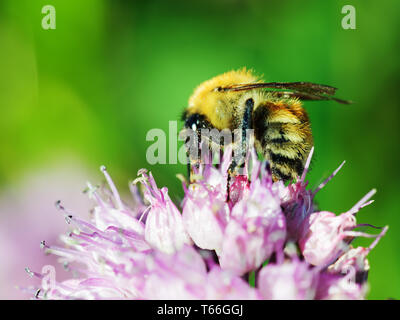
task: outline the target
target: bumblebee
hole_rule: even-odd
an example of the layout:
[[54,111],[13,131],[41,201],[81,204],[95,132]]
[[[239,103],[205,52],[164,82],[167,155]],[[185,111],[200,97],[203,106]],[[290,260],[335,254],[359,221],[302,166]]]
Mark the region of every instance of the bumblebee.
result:
[[[242,130],[242,142],[235,146],[244,152],[248,147],[245,139],[247,130],[254,130],[254,145],[258,153],[269,162],[273,180],[291,181],[302,174],[305,162],[313,145],[313,139],[308,115],[301,102],[307,100],[332,100],[346,105],[351,102],[333,97],[337,89],[327,85],[316,84],[308,82],[264,82],[260,79],[250,70],[243,69],[230,71],[206,81],[199,85],[189,99],[188,107],[184,111],[182,118],[186,129],[195,130],[201,140],[201,129],[234,130]],[[235,170],[244,164],[244,156],[239,159],[234,157],[229,171],[230,176],[235,174]],[[188,167],[190,176],[192,164],[199,165],[199,159],[194,159],[189,155]],[[214,141],[215,144],[222,146],[219,141]]]

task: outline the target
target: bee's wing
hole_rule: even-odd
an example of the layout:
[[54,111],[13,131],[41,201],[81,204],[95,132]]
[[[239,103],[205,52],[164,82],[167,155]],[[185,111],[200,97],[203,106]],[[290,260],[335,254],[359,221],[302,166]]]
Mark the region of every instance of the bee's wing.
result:
[[247,90],[264,88],[277,89],[282,89],[285,91],[272,91],[279,95],[285,97],[298,98],[302,100],[332,100],[336,101],[340,103],[347,104],[352,102],[344,100],[333,97],[337,89],[337,88],[331,86],[306,82],[271,82],[269,83],[260,83],[240,84],[217,88],[216,90],[224,92],[227,91],[240,91]]
[[273,91],[278,97],[289,98],[297,98],[301,100],[309,100],[313,101],[324,100],[332,100],[342,104],[349,104],[353,103],[353,102],[349,100],[345,100],[334,97],[327,95],[321,95],[315,94],[317,95],[306,93],[297,92],[283,91]]

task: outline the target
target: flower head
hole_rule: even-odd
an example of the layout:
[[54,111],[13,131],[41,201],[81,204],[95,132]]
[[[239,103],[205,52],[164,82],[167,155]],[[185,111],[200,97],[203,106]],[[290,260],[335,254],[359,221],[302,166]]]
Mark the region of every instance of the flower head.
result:
[[[42,288],[33,290],[37,298],[61,299],[333,299],[363,299],[367,289],[365,281],[369,266],[366,256],[383,236],[387,229],[383,229],[369,248],[353,248],[350,244],[355,237],[362,236],[366,237],[375,236],[355,230],[361,226],[356,224],[355,213],[370,202],[373,190],[349,211],[340,215],[325,211],[315,212],[313,201],[315,195],[337,172],[340,168],[314,191],[308,189],[305,178],[311,156],[308,160],[302,177],[287,186],[280,182],[273,182],[266,162],[260,162],[253,151],[247,159],[244,174],[233,178],[229,184],[227,171],[231,161],[230,150],[226,150],[222,164],[217,168],[208,163],[202,164],[195,173],[198,179],[184,188],[185,194],[180,207],[172,202],[165,187],[160,189],[151,173],[141,169],[131,188],[136,203],[131,207],[123,202],[105,167],[101,169],[108,183],[108,188],[98,189],[89,184],[88,193],[96,202],[91,219],[87,221],[68,211],[57,201],[57,206],[64,215],[68,224],[73,227],[67,235],[61,235],[64,246],[56,246],[41,242],[46,253],[58,255],[65,268],[71,272],[71,279],[46,285],[48,275],[29,270],[29,274],[42,279]],[[251,272],[255,275],[256,283],[251,286],[248,277]]]

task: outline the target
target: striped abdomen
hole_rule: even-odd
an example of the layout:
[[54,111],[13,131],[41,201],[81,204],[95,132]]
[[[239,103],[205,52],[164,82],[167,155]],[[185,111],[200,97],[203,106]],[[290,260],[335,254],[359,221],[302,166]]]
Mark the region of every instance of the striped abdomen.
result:
[[278,102],[277,103],[267,102],[257,107],[254,113],[254,125],[256,141],[256,145],[259,152],[263,153],[264,157],[270,162],[271,170],[274,180],[281,180],[286,181],[294,179],[302,174],[305,162],[312,146],[312,138],[310,125],[308,116],[298,100],[294,100],[290,103]]

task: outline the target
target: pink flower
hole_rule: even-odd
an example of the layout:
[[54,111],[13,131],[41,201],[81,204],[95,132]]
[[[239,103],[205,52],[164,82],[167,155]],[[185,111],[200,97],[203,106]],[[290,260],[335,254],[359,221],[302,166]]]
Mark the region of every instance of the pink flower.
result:
[[135,182],[140,181],[145,187],[144,197],[150,204],[148,210],[144,233],[147,243],[165,253],[172,253],[179,249],[185,244],[191,244],[191,241],[184,227],[181,214],[168,195],[168,191],[167,188],[158,189],[155,181],[152,175],[147,176],[145,170],[140,170],[139,174],[143,177],[136,180]]
[[[68,234],[60,236],[65,246],[57,246],[41,243],[45,252],[59,256],[59,260],[72,275],[68,280],[55,279],[49,282],[48,275],[29,270],[29,274],[40,279],[42,283],[41,289],[31,291],[37,298],[60,299],[303,299],[360,299],[365,297],[366,287],[365,281],[369,266],[366,257],[388,228],[383,230],[369,248],[351,248],[350,243],[355,237],[372,235],[356,231],[355,213],[369,203],[374,191],[370,192],[349,211],[338,216],[326,211],[314,212],[313,197],[336,174],[337,170],[314,191],[307,189],[305,178],[310,158],[303,174],[297,182],[286,186],[281,182],[273,183],[267,164],[259,162],[253,151],[245,162],[244,175],[233,178],[229,187],[229,201],[227,201],[228,180],[227,172],[231,159],[228,152],[218,170],[209,163],[202,164],[195,174],[196,180],[186,187],[181,211],[171,200],[166,188],[159,189],[152,175],[141,169],[131,188],[134,198],[134,206],[124,203],[106,170],[101,167],[110,188],[97,189],[89,185],[88,193],[96,202],[91,219],[87,221],[68,211],[59,203],[57,204],[71,228]],[[247,277],[251,272],[256,278],[255,288],[250,286]],[[143,190],[143,197],[138,197],[138,189]]]
[[217,252],[221,251],[223,236],[229,213],[228,205],[222,197],[220,192],[214,191],[202,183],[194,183],[188,186],[183,204],[182,215],[184,225],[193,242],[199,247],[203,249],[215,250]]
[[356,227],[356,220],[354,214],[361,208],[372,202],[367,202],[371,196],[376,192],[372,190],[358,203],[349,211],[338,216],[333,213],[324,211],[314,213],[309,216],[309,227],[308,231],[299,241],[300,248],[306,261],[314,265],[319,266],[327,265],[334,261],[344,252],[348,249],[348,243],[344,240],[353,236],[352,230]]
[[153,299],[170,299],[172,296],[175,299],[204,299],[206,293],[204,284],[207,279],[207,274],[206,265],[199,253],[191,247],[185,246],[173,255],[166,255],[155,252],[154,254],[148,256],[147,267],[148,265],[147,278],[144,284],[142,298]]
[[184,299],[257,299],[257,294],[256,290],[252,288],[240,278],[226,271],[215,265],[208,273],[205,264],[200,254],[191,247],[186,246],[171,256],[156,254],[153,259],[149,257],[150,267],[143,291],[143,298],[152,299]]
[[[388,229],[388,227],[384,227],[382,231],[376,238],[370,246],[366,248],[362,247],[352,248],[347,251],[341,256],[332,264],[328,268],[328,272],[332,273],[341,274],[346,274],[350,272],[355,272],[355,281],[359,283],[364,283],[367,279],[369,268],[370,268],[369,263],[366,257],[372,249],[376,246],[380,239],[384,236]],[[371,235],[367,234],[360,234],[367,237],[371,237]]]
[[232,209],[229,221],[225,230],[224,235],[221,253],[219,255],[221,267],[230,270],[240,275],[258,268],[265,260],[269,258],[274,251],[281,251],[286,237],[286,226],[285,219],[280,206],[280,202],[267,186],[263,186],[261,180],[257,179],[251,183],[250,188],[238,203],[236,203]]
[[226,171],[229,165],[230,158],[225,156],[221,165],[220,171],[210,165],[199,168],[201,170],[198,174],[200,178],[195,182],[189,185],[185,192],[185,196],[182,206],[182,215],[185,227],[188,233],[196,245],[203,249],[215,250],[217,252],[221,251],[223,236],[226,225],[229,218],[229,208],[226,202],[227,178]]
[[269,264],[260,270],[258,280],[258,284],[260,292],[264,299],[285,300],[296,300],[313,299],[315,295],[317,287],[319,274],[317,270],[311,268],[309,264],[296,259],[291,262],[287,261],[281,264]]
[[319,277],[317,289],[315,299],[322,300],[357,300],[364,299],[366,292],[366,287],[354,281],[351,276],[342,276],[325,273],[322,273]]
[[261,297],[256,289],[250,287],[248,283],[241,278],[233,274],[218,267],[214,267],[209,273],[205,286],[207,291],[205,299],[214,300],[219,300],[223,299],[232,300],[251,300],[260,299]]

